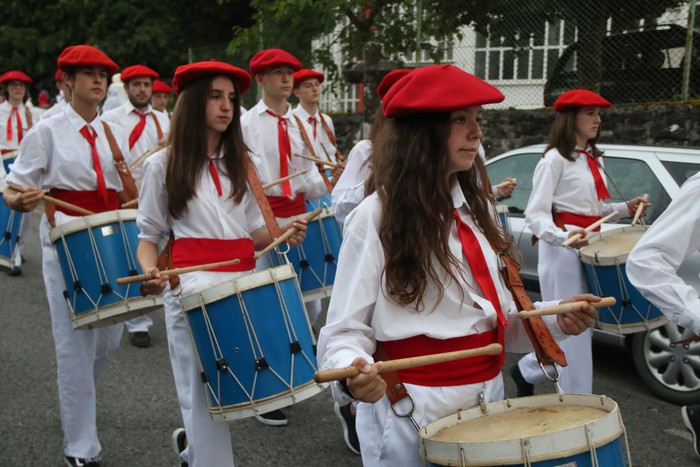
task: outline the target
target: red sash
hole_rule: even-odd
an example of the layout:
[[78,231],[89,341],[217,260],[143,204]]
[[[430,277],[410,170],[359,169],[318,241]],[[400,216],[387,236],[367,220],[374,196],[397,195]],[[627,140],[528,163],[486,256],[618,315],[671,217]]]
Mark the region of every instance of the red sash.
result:
[[302,214],[307,213],[305,201],[303,194],[299,193],[295,198],[272,196],[267,196],[274,215],[279,218],[288,218]]
[[[567,212],[557,212],[560,220],[563,224],[575,225],[579,227],[584,229],[589,226],[601,219],[601,216],[590,216],[579,214]],[[600,231],[600,226],[593,230],[596,231]]]
[[254,243],[252,239],[245,238],[239,239],[180,238],[175,240],[172,247],[172,261],[176,268],[186,267],[232,260],[238,258],[242,261],[237,264],[210,269],[208,271],[229,272],[236,272],[252,270],[257,265],[254,256]]
[[[425,386],[454,386],[477,383],[487,381],[497,376],[501,370],[502,364],[500,355],[485,355],[459,360],[429,365],[398,371],[401,382]],[[495,329],[484,333],[448,339],[437,339],[422,335],[399,340],[383,342],[386,352],[391,360],[476,348],[499,342],[499,331]]]
[[[58,199],[83,208],[90,211],[97,213],[116,210],[120,209],[121,204],[117,190],[108,189],[106,202],[99,198],[97,190],[69,190],[54,188],[50,191],[50,195]],[[56,205],[56,210],[72,216],[84,216],[84,214]]]

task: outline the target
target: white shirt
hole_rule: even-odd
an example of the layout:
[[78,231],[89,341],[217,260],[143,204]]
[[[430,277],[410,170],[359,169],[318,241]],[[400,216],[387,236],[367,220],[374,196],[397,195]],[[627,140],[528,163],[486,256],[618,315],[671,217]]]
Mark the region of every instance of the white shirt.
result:
[[[557,212],[569,212],[589,216],[605,216],[616,210],[620,213],[609,221],[613,222],[627,215],[627,203],[607,203],[598,200],[592,174],[585,155],[573,153],[574,161],[570,161],[561,156],[557,149],[553,148],[538,162],[533,175],[533,188],[525,212],[525,224],[539,239],[554,245],[559,245],[568,238],[568,232],[564,232],[555,225],[552,218],[552,208]],[[597,162],[603,167],[603,160],[601,156]],[[606,179],[601,170],[601,176]]]
[[[166,137],[170,128],[170,120],[161,112],[153,110],[150,103],[144,113],[146,116],[146,124],[143,131],[131,149],[131,160],[135,160],[145,153],[153,149],[159,144],[160,140],[154,118],[157,118],[164,138]],[[132,131],[140,121],[140,112],[137,111],[131,102],[127,101],[125,104],[109,111],[106,111],[101,118],[109,123],[113,123],[120,126],[129,138]]]
[[331,194],[332,198],[332,205],[336,219],[342,226],[346,218],[354,208],[358,206],[365,196],[365,182],[371,173],[368,161],[372,153],[372,142],[369,140],[361,140],[352,149],[348,155],[345,169],[336,184]]
[[[266,112],[270,108],[261,100],[256,106],[246,112],[241,119],[241,124],[244,142],[256,159],[256,164],[259,176],[263,184],[280,179],[280,158],[278,146],[278,119]],[[288,162],[289,176],[301,170],[309,170],[306,174],[294,178],[290,180],[292,195],[303,193],[306,199],[314,199],[322,197],[328,194],[328,190],[315,164],[311,161],[293,155]],[[310,155],[302,140],[300,132],[292,113],[291,106],[288,106],[288,111],[282,116],[288,121],[288,131],[293,154]],[[266,190],[266,194],[270,196],[283,196],[281,185],[277,185]]]
[[45,112],[44,113],[42,118],[46,119],[54,115],[59,114],[63,112],[63,110],[67,105],[66,101],[64,100],[58,101],[58,99],[56,104],[55,104]]
[[[139,214],[137,218],[137,225],[140,231],[139,238],[158,244],[163,234],[172,231],[175,239],[186,238],[231,239],[251,238],[250,233],[265,225],[262,215],[253,194],[248,189],[239,204],[229,197],[231,190],[231,181],[225,174],[221,161],[222,153],[215,159],[223,196],[218,196],[217,189],[206,164],[200,173],[195,196],[188,201],[186,211],[180,219],[173,219],[169,216],[165,176],[168,147],[159,151],[148,159],[144,165],[141,190],[139,196]],[[207,280],[206,286],[214,285],[209,279],[217,276],[220,282],[230,277],[216,272],[201,272],[181,275],[184,295],[203,288],[195,283],[203,279]]]
[[[496,327],[497,317],[495,308],[482,294],[475,282],[465,258],[454,221],[448,239],[450,251],[464,267],[463,298],[459,286],[443,272],[444,297],[434,311],[433,307],[437,296],[437,288],[429,281],[424,301],[426,310],[422,312],[398,304],[389,298],[384,287],[383,271],[385,258],[378,232],[382,206],[376,192],[364,200],[347,219],[336,275],[336,284],[329,305],[326,326],[321,330],[318,345],[318,361],[322,368],[337,368],[349,366],[356,357],[362,357],[371,363],[376,341],[388,341],[423,335],[438,339],[445,339],[486,332]],[[498,261],[486,238],[476,226],[470,214],[462,190],[455,184],[452,192],[454,204],[463,220],[472,228],[480,244],[500,300],[501,308],[511,325],[506,328],[506,339],[509,351],[518,352],[532,351],[532,347],[518,316],[516,307],[498,272]],[[555,339],[562,340],[565,336],[556,323],[555,316],[544,317]]]
[[[20,144],[18,140],[19,132],[16,123],[16,118],[13,114],[11,121],[12,137],[9,141],[7,137],[8,121],[12,110],[12,106],[9,101],[5,101],[0,106],[0,149],[9,150],[17,150]],[[26,112],[28,108],[32,118],[32,126],[36,125],[41,119],[41,114],[35,108],[27,107],[21,103],[17,108],[21,122],[23,138],[27,135],[29,128]]]
[[641,238],[628,257],[626,269],[630,281],[643,296],[659,308],[666,315],[668,319],[681,326],[690,328],[696,335],[700,335],[700,300],[697,290],[683,281],[678,275],[677,271],[686,257],[700,249],[700,172],[684,182],[678,195]]
[[[107,189],[122,191],[122,186],[100,116],[88,123],[68,104],[63,113],[37,123],[24,138],[17,158],[7,179],[8,183],[15,183],[21,186],[33,186],[43,189],[59,188],[70,190],[97,190],[97,181],[90,144],[80,131],[85,125],[89,125],[96,134],[96,146]],[[119,127],[113,124],[110,128],[126,162],[129,162],[128,140]]]
[[[317,157],[326,160],[326,151],[334,162],[337,159],[336,148],[331,141],[322,123],[321,116],[328,125],[335,138],[335,133],[333,121],[328,115],[317,111],[314,115],[309,114],[300,104],[293,110],[293,114],[297,116],[301,121],[308,136],[314,147],[314,151]],[[309,118],[316,119],[316,136],[314,139],[313,123],[309,122]]]

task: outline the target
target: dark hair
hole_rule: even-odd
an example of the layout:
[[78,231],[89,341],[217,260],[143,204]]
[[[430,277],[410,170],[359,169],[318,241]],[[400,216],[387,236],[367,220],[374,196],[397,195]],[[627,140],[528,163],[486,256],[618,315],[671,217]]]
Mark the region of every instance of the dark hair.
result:
[[[555,118],[547,138],[548,143],[546,148],[545,153],[554,148],[566,159],[570,161],[576,160],[572,155],[576,148],[576,117],[578,113],[583,107],[577,107],[564,110],[556,113]],[[596,158],[601,156],[603,152],[597,148],[596,144],[600,136],[600,126],[595,137],[589,140],[588,143],[592,149],[591,155]]]
[[224,153],[223,160],[227,177],[231,180],[231,192],[228,196],[239,203],[247,189],[246,167],[247,149],[243,142],[240,124],[240,99],[237,82],[226,75],[207,75],[192,82],[180,93],[174,109],[171,128],[168,139],[169,145],[166,172],[166,188],[170,215],[176,220],[185,214],[188,201],[194,196],[199,178],[208,163],[207,128],[205,114],[207,102],[213,80],[219,76],[225,76],[233,81],[235,92],[232,121],[221,135],[220,146]]
[[452,184],[456,177],[479,227],[497,251],[506,250],[512,241],[495,221],[492,201],[480,183],[478,171],[473,168],[448,178],[449,164],[447,143],[451,130],[450,113],[434,114],[421,114],[387,120],[377,136],[371,158],[375,168],[371,177],[382,205],[379,235],[385,256],[386,291],[393,300],[402,305],[415,304],[418,310],[423,310],[423,301],[430,279],[439,290],[438,303],[444,294],[443,273],[435,268],[432,261],[436,259],[443,270],[457,283],[457,275],[464,277],[462,263],[449,251],[448,238],[454,222],[453,213]]

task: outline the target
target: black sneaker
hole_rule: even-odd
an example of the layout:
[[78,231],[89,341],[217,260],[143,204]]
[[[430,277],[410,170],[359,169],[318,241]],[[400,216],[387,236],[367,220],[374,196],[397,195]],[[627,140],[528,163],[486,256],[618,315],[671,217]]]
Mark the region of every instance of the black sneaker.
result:
[[90,458],[79,458],[64,456],[65,464],[69,467],[100,467],[99,459],[98,457]]
[[178,456],[178,458],[181,467],[188,467],[188,463],[183,461],[182,462],[181,453],[187,448],[187,440],[186,433],[184,428],[177,428],[172,434],[172,445],[175,452]]
[[523,376],[517,363],[511,367],[510,372],[513,379],[515,383],[517,391],[517,397],[523,397],[530,396],[534,395],[534,385],[526,381]]
[[144,348],[151,346],[151,341],[149,333],[146,331],[142,332],[134,332],[129,334],[129,340],[132,345],[137,347]]
[[22,271],[21,266],[13,266],[11,270],[8,273],[9,276],[17,277],[22,275]]
[[696,455],[700,456],[700,449],[698,436],[698,432],[700,432],[700,405],[690,405],[682,407],[681,411],[683,420],[686,427],[693,434],[693,444]]
[[260,422],[267,425],[272,426],[285,426],[289,423],[286,416],[283,411],[278,409],[273,411],[262,414],[256,415],[255,418]]
[[334,403],[334,412],[341,425],[345,442],[348,448],[354,453],[358,455],[360,454],[360,446],[356,431],[355,416],[352,412],[351,407],[351,403],[341,406],[337,403]]

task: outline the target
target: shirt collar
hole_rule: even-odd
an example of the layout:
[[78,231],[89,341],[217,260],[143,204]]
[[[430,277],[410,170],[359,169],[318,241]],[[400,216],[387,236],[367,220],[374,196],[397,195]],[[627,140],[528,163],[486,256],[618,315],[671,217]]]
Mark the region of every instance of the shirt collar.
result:
[[464,207],[468,212],[470,209],[463,192],[458,182],[455,177],[451,190],[451,194],[453,201],[453,207],[457,209]]
[[[124,105],[127,114],[131,113],[132,111],[136,111],[137,113],[141,113],[141,112],[136,109],[131,102],[127,100],[127,101]],[[148,114],[152,112],[152,108],[150,104],[149,104],[145,112],[143,112],[144,114]]]
[[320,120],[319,118],[319,114],[318,110],[314,115],[309,114],[307,110],[300,105],[298,105],[295,109],[295,113],[299,114],[299,115],[303,120],[308,121],[308,119],[312,117],[316,119],[316,120]]
[[[275,111],[267,106],[262,99],[258,102],[258,103],[255,108],[259,114],[263,114],[269,110],[274,113],[276,113]],[[287,108],[286,112],[282,115],[283,118],[287,118],[288,119],[292,117],[292,107],[287,102]]]
[[64,111],[72,127],[78,132],[87,124],[96,132],[98,132],[100,125],[99,126],[100,119],[98,113],[92,121],[86,122],[75,110],[71,105],[66,105]]

